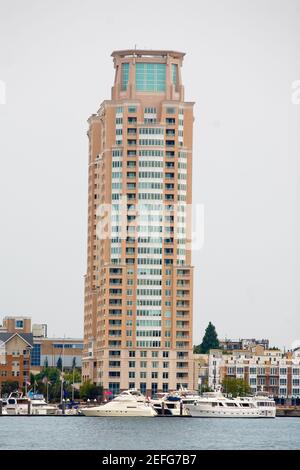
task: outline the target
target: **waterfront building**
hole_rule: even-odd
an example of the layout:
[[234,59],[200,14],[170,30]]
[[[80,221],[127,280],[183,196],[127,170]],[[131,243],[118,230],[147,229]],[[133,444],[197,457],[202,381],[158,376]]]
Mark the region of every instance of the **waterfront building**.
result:
[[32,332],[31,329],[31,318],[28,316],[6,316],[3,318],[2,327],[2,331],[12,333],[19,333],[28,334]]
[[[97,113],[89,117],[89,166],[87,271],[85,283],[83,380],[89,379],[114,393],[130,387],[137,387],[144,393],[151,394],[161,390],[177,389],[181,386],[193,387],[192,323],[193,271],[189,242],[191,234],[186,212],[192,201],[192,159],[193,103],[185,101],[181,72],[184,53],[170,51],[126,50],[112,52],[115,70],[115,77],[110,100],[103,101]],[[106,214],[110,209],[110,215],[108,223]]]
[[198,389],[200,392],[208,387],[208,361],[209,355],[207,354],[194,354],[193,357],[193,390],[197,391]]
[[[26,368],[28,360],[30,372],[37,373],[41,371],[44,366],[57,367],[57,363],[61,360],[62,366],[65,370],[71,369],[75,366],[81,369],[81,365],[83,346],[83,338],[54,337],[50,338],[47,335],[47,324],[31,324],[31,317],[26,316],[8,316],[3,319],[3,324],[0,330],[0,335],[3,334],[3,338],[11,338],[16,334],[30,344],[30,348],[26,349],[26,358],[24,358]],[[23,375],[22,362],[20,360],[20,377],[29,375],[27,369]],[[11,377],[11,374],[7,374],[3,368],[3,377]],[[1,376],[1,363],[0,365],[0,378]]]
[[256,338],[248,339],[230,339],[224,338],[226,339],[222,339],[219,341],[220,347],[221,349],[230,351],[233,350],[243,350],[248,349],[253,346],[259,345],[263,347],[265,350],[269,349],[269,340],[267,339],[254,339]]
[[57,363],[61,361],[64,370],[69,370],[74,367],[81,368],[82,364],[83,340],[82,338],[75,338],[61,337],[57,338],[39,337],[33,337],[33,348],[31,352],[31,371],[35,373],[39,372],[44,366],[53,367],[57,367]]
[[279,400],[300,399],[300,349],[286,353],[280,350],[266,350],[261,346],[256,346],[245,350],[226,352],[219,350],[211,350],[208,359],[208,384],[213,389],[220,385],[225,377],[241,378],[247,381],[253,394],[265,392]]
[[33,346],[33,338],[31,333],[15,332],[1,332],[0,333],[0,397],[1,395],[2,382],[18,382],[18,388],[26,387],[26,382],[29,382],[30,372],[30,352]]

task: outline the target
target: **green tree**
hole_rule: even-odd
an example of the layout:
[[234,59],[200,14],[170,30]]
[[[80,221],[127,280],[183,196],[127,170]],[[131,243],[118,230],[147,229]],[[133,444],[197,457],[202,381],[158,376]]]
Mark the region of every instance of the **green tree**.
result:
[[74,383],[81,383],[81,373],[80,369],[76,368],[69,372],[65,372],[64,374],[64,378],[66,382],[72,384],[73,382],[73,377],[74,379]]
[[204,338],[203,336],[202,343],[199,345],[194,347],[194,353],[197,354],[205,354],[209,353],[210,349],[217,349],[221,346],[219,346],[219,342],[216,330],[214,325],[210,322],[209,323],[205,331]]
[[98,386],[94,384],[89,380],[88,380],[81,385],[80,390],[80,398],[85,400],[90,399],[100,399],[102,398],[103,388],[102,386]]
[[4,395],[8,395],[11,393],[19,390],[19,385],[18,381],[3,381],[1,387],[1,394]]
[[251,389],[247,381],[243,379],[239,379],[232,377],[225,377],[223,380],[222,384],[223,390],[225,394],[230,394],[234,397],[241,396],[245,396],[251,394]]
[[59,357],[57,363],[57,369],[62,370],[62,359],[63,358]]

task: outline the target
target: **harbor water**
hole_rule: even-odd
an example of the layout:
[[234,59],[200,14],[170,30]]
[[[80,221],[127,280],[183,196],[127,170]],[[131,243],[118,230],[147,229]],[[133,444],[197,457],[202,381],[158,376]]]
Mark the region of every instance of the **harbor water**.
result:
[[140,449],[151,450],[172,450],[215,449],[222,450],[231,449],[235,450],[242,449],[300,449],[300,418],[253,419],[187,418],[112,418],[74,417],[70,416],[60,417],[4,416],[0,418],[0,450],[14,449],[23,450],[45,449],[54,450],[91,449],[116,450]]

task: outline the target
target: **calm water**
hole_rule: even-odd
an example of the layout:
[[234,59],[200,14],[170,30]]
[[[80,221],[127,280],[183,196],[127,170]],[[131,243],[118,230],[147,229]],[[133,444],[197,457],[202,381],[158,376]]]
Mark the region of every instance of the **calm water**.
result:
[[300,418],[254,419],[156,418],[110,418],[76,417],[0,417],[0,449],[119,449],[154,449],[158,450],[199,449],[300,449]]

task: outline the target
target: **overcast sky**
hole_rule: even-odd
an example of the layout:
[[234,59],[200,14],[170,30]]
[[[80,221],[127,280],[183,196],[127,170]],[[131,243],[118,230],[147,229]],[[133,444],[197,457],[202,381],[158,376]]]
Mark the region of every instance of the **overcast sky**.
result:
[[101,101],[109,98],[114,75],[111,53],[114,49],[141,48],[171,49],[187,52],[182,68],[187,100],[195,101],[193,175],[193,201],[205,206],[205,241],[202,250],[195,252],[194,341],[199,341],[209,320],[215,324],[220,337],[268,337],[274,345],[290,347],[293,341],[300,338],[299,301],[299,244],[300,104],[291,104],[292,83],[300,78],[300,0],[294,0],[153,0],[147,3],[135,0],[106,2],[98,0],[0,0],[0,79],[6,86],[6,104],[0,104],[0,207],[1,213],[0,318],[6,315],[31,315],[34,322],[47,322],[49,335],[80,336],[83,331],[83,278],[86,268],[87,196],[87,118],[98,109]]

